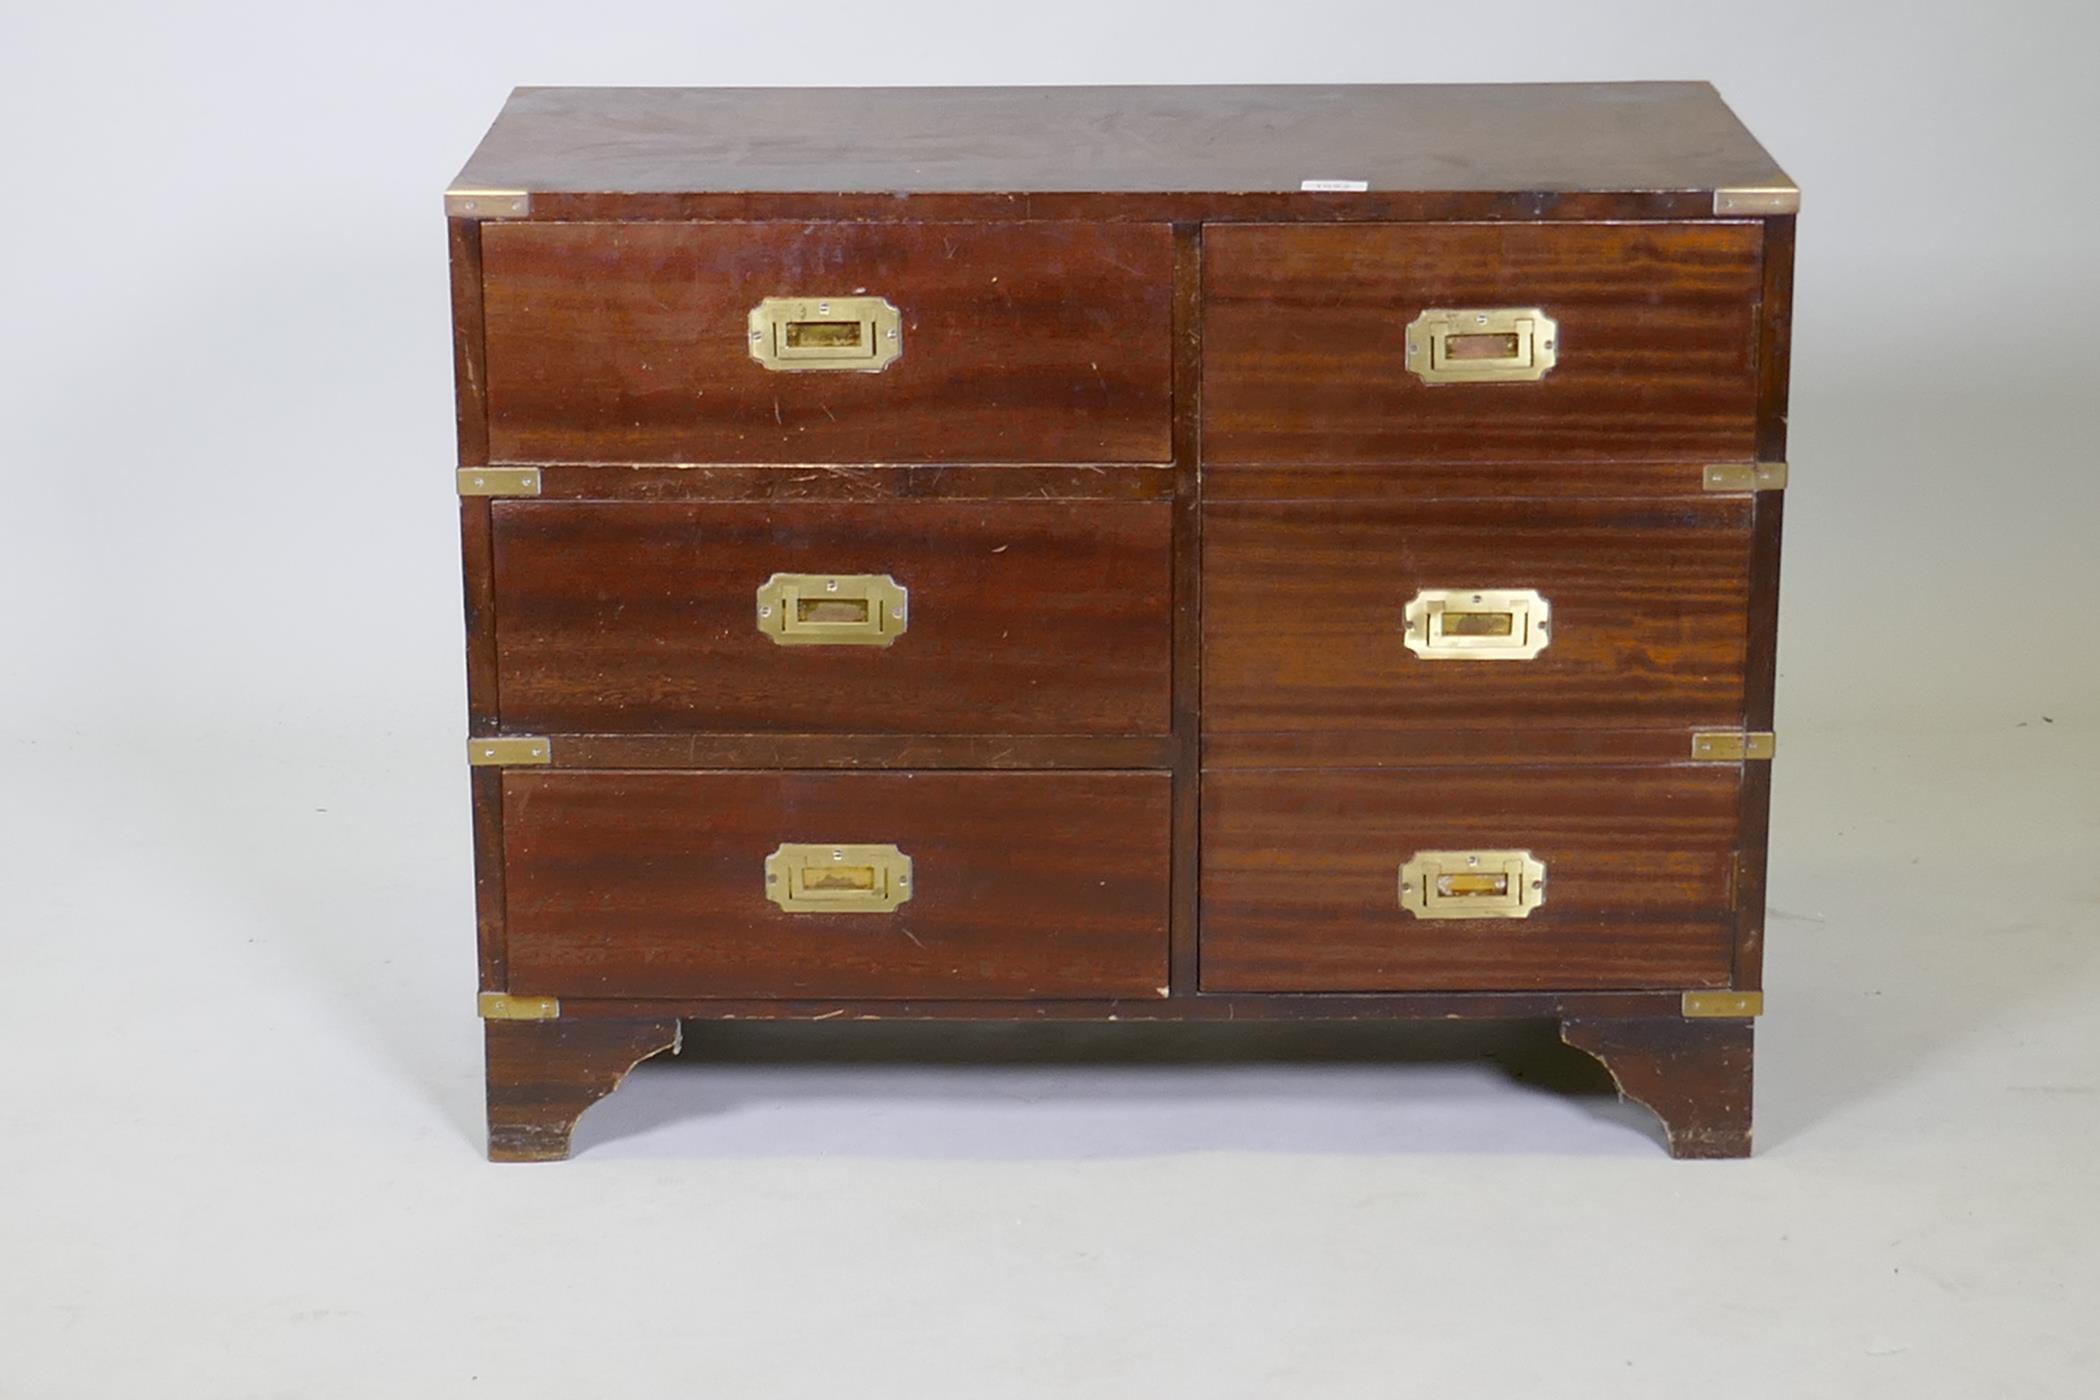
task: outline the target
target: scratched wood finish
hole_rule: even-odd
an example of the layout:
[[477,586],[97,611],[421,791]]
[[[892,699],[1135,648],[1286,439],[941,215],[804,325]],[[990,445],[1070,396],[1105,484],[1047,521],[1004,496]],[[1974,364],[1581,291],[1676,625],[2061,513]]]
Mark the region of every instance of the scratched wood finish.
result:
[[1623,1096],[1652,1110],[1663,1123],[1672,1157],[1702,1159],[1748,1157],[1752,1148],[1754,1023],[1747,1020],[1684,1020],[1668,1018],[1595,1019],[1580,1017],[1562,1022],[1563,1041],[1595,1056],[1608,1069]]
[[[1202,891],[1202,985],[1206,991],[1250,992],[1694,988],[1726,985],[1732,968],[1732,884],[1741,771],[1732,764],[1618,769],[1491,767],[1422,771],[1206,771],[1203,780]],[[1522,920],[1419,919],[1398,907],[1398,868],[1418,850],[1527,849],[1547,866],[1545,904]]]
[[[1756,360],[1762,230],[1756,223],[1513,225],[1222,226],[1205,234],[1204,454],[1209,466],[1559,460],[1568,463],[1567,490],[1581,492],[1580,462],[1599,459],[1745,461],[1755,452],[1758,399]],[[1537,382],[1427,385],[1406,368],[1405,329],[1424,308],[1540,307],[1559,322],[1558,364]]]
[[591,1104],[613,1091],[639,1061],[678,1046],[679,1022],[658,1012],[635,1018],[486,1022],[484,1028],[489,1158],[496,1161],[544,1161],[566,1159],[575,1122]]
[[1075,464],[1071,465],[968,464],[926,465],[805,463],[767,466],[713,464],[672,466],[636,464],[554,465],[540,468],[542,500],[677,500],[863,502],[933,499],[1169,500],[1175,496],[1175,473],[1162,465]]
[[[1286,503],[1212,505],[1204,509],[1205,733],[1413,731],[1432,747],[1450,729],[1492,728],[1501,733],[1505,759],[1524,759],[1528,729],[1740,727],[1743,717],[1750,497],[1664,501],[1443,501],[1408,504]],[[1536,589],[1551,603],[1550,643],[1529,660],[1429,660],[1405,647],[1404,609],[1424,588]]]
[[[510,991],[598,997],[954,997],[1161,996],[1166,985],[1171,780],[1166,773],[886,773],[550,772],[506,770],[504,792]],[[913,860],[912,899],[887,914],[788,914],[765,897],[763,862],[782,842],[893,843]]]
[[[1783,462],[1788,454],[1788,420],[1796,221],[1791,217],[1768,220],[1760,361],[1760,457]],[[1785,492],[1765,492],[1758,496],[1753,557],[1749,589],[1751,599],[1747,722],[1754,729],[1775,729],[1781,558]],[[1773,765],[1765,764],[1746,778],[1742,815],[1745,849],[1742,864],[1742,905],[1736,969],[1736,986],[1762,988],[1765,941],[1765,912]]]
[[[518,88],[455,183],[533,192],[533,217],[692,217],[714,211],[768,211],[773,217],[939,217],[942,209],[998,218],[1209,218],[1252,213],[1297,219],[1496,216],[1537,220],[1569,209],[1601,216],[1710,213],[1716,185],[1771,185],[1787,178],[1706,83],[939,88]],[[1306,178],[1362,179],[1363,192],[1303,193]]]
[[[1705,497],[1707,462],[1785,459],[1794,219],[1712,217],[1716,188],[1791,183],[1704,83],[1395,88],[519,90],[458,183],[528,191],[524,217],[450,220],[459,463],[541,465],[539,501],[465,501],[470,732],[551,735],[554,766],[474,773],[482,986],[562,995],[561,1021],[490,1025],[491,1155],[561,1156],[577,1114],[692,1017],[1197,1020],[1551,1016],[1666,1121],[1679,1156],[1748,1151],[1750,1026],[1684,1020],[1682,989],[1759,983],[1770,767],[1685,763],[1689,727],[1772,726],[1780,499]],[[995,562],[965,570],[986,532],[911,513],[1037,502],[1067,513],[1041,563],[1081,586],[1052,646],[994,631],[991,602],[956,618],[999,673],[973,673],[967,646],[868,655],[912,662],[919,681],[870,694],[847,672],[812,687],[735,647],[757,578],[717,615],[698,576],[724,564],[638,522],[609,562],[595,530],[506,535],[505,521],[592,504],[747,514],[738,539],[878,546],[912,536],[947,578],[988,585],[1031,615],[1051,596]],[[755,930],[746,907],[783,823],[899,819],[973,874],[958,888],[906,904],[912,940]],[[1419,663],[1359,617],[1486,566],[1533,571],[1564,628],[1537,663]],[[768,373],[745,354],[745,313],[801,272],[835,273],[906,308],[907,357],[883,375]],[[1541,385],[1424,388],[1405,371],[1401,331],[1424,304],[1542,304],[1562,321],[1561,366]],[[1426,924],[1397,909],[1399,845],[1531,845],[1550,860],[1549,903],[1529,920]],[[1142,553],[1158,561],[1145,624],[1090,589]],[[817,717],[840,709],[909,715],[887,729]],[[1316,177],[1363,179],[1365,191],[1301,191]],[[509,541],[534,565],[497,576]]]
[[[875,507],[853,504],[556,503],[506,499],[494,511],[498,686],[504,723],[513,729],[588,732],[709,731],[875,733],[1157,734],[1170,725],[1172,511],[1167,502],[902,502]],[[908,627],[890,646],[781,646],[758,630],[755,590],[775,573],[887,573],[909,591]]]
[[574,734],[555,732],[542,735],[551,742],[551,769],[946,769],[979,770],[1077,769],[1170,769],[1181,750],[1171,735],[1033,735],[1011,734],[889,735],[814,733],[749,734],[690,732],[659,734]]
[[[1169,455],[1169,229],[1158,225],[1060,224],[490,223],[483,231],[490,454],[498,461],[767,462],[1163,462]],[[902,313],[903,355],[881,372],[768,370],[749,355],[747,314],[765,297],[865,295],[885,296]]]
[[630,1018],[674,1014],[686,1020],[724,1019],[929,1020],[990,1020],[1011,1022],[1118,1021],[1241,1021],[1306,1020],[1367,1021],[1416,1018],[1505,1020],[1522,1019],[1680,1017],[1682,992],[1645,991],[1441,992],[1416,993],[1176,994],[1171,997],[1015,999],[669,998],[632,999],[564,998],[562,1018]]

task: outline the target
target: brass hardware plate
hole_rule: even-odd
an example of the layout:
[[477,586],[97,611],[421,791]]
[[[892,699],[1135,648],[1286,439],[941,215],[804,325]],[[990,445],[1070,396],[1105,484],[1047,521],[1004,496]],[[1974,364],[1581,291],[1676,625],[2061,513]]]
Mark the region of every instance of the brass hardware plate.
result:
[[1703,490],[1710,492],[1745,493],[1769,490],[1784,490],[1788,482],[1788,465],[1784,462],[1762,462],[1756,463],[1707,465],[1703,470]]
[[1712,761],[1772,760],[1776,752],[1776,735],[1770,732],[1717,731],[1698,731],[1693,734],[1691,752],[1694,759]]
[[851,296],[828,298],[765,297],[748,315],[748,337],[751,356],[770,371],[834,370],[880,372],[903,353],[901,317],[896,307],[881,297]]
[[911,898],[912,860],[893,844],[783,844],[764,861],[766,897],[789,913],[881,913],[893,910]]
[[540,737],[497,737],[469,739],[468,743],[469,761],[471,766],[533,766],[551,764],[551,741]]
[[1557,323],[1538,307],[1490,309],[1426,308],[1406,330],[1406,367],[1428,384],[1537,381],[1555,366],[1557,355]]
[[1801,196],[1798,187],[1788,184],[1721,188],[1714,191],[1714,214],[1719,215],[1778,215],[1799,213]]
[[1401,866],[1399,874],[1399,904],[1408,913],[1423,919],[1523,919],[1544,903],[1546,867],[1527,850],[1435,850],[1417,852]]
[[516,996],[501,992],[481,992],[478,1000],[479,1016],[487,1020],[550,1020],[559,1018],[561,1008],[558,999],[552,996]]
[[756,620],[759,631],[779,645],[842,645],[887,647],[908,629],[908,591],[888,575],[825,575],[776,573],[756,590]]
[[1432,589],[1419,591],[1404,609],[1404,646],[1425,660],[1522,660],[1534,658],[1550,643],[1551,604],[1535,590]]
[[460,468],[457,473],[457,493],[463,497],[536,496],[541,495],[541,472],[537,467],[511,468]]
[[521,190],[454,188],[445,192],[445,211],[451,217],[487,219],[524,216],[530,213],[530,194]]
[[1763,1013],[1763,993],[1759,991],[1687,991],[1682,996],[1682,1015],[1688,1018],[1755,1018]]

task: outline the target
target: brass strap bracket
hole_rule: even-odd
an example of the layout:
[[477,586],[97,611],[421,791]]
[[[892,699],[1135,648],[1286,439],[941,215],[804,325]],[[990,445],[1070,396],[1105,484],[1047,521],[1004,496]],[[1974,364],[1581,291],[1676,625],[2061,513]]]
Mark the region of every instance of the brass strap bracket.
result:
[[1784,462],[1748,463],[1707,465],[1703,472],[1703,489],[1708,492],[1725,493],[1746,493],[1784,490],[1788,482],[1788,465]]
[[1716,215],[1759,216],[1798,214],[1802,196],[1798,187],[1789,183],[1772,183],[1763,185],[1728,187],[1715,189],[1713,211]]
[[1691,756],[1696,760],[1734,762],[1772,759],[1776,752],[1776,734],[1766,731],[1697,731],[1692,735]]
[[523,190],[456,187],[446,191],[444,197],[445,211],[448,217],[478,219],[521,217],[529,214],[531,203],[530,194]]
[[1684,1017],[1695,1019],[1738,1018],[1753,1018],[1763,1014],[1763,991],[1724,991],[1688,991],[1682,994],[1681,1012]]
[[493,497],[520,496],[535,497],[541,495],[541,472],[537,467],[476,467],[459,469],[457,473],[457,491],[461,497]]
[[543,766],[551,763],[551,740],[541,737],[490,737],[468,739],[468,758],[471,766]]
[[481,1018],[487,1020],[551,1020],[560,1018],[560,1006],[558,998],[551,996],[517,996],[502,992],[481,992],[478,999],[478,1010]]

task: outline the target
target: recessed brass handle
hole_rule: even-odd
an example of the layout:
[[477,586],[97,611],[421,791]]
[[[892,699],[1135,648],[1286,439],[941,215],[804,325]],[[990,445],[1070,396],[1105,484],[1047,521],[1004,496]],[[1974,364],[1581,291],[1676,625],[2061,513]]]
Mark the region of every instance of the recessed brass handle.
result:
[[1550,644],[1551,603],[1535,590],[1430,589],[1419,591],[1404,609],[1404,646],[1425,660],[1525,660],[1534,658]]
[[899,357],[903,350],[901,317],[897,308],[882,297],[854,296],[830,298],[767,297],[748,314],[748,337],[751,356],[770,371],[840,370],[878,373]]
[[887,647],[908,629],[908,591],[889,575],[823,575],[776,573],[756,590],[756,622],[760,631],[778,645],[839,645]]
[[1399,874],[1399,906],[1415,917],[1426,919],[1523,919],[1545,902],[1546,866],[1527,850],[1478,850],[1420,850],[1401,866]]
[[912,861],[893,844],[782,844],[764,863],[766,897],[788,913],[887,913],[911,899]]
[[1407,329],[1407,367],[1427,384],[1537,381],[1543,378],[1557,363],[1558,324],[1540,308],[1432,308],[1424,310]]

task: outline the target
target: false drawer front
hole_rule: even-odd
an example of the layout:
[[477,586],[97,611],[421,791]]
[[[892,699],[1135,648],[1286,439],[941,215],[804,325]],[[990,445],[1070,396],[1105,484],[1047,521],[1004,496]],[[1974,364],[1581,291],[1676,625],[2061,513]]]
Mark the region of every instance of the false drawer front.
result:
[[1166,773],[504,772],[502,795],[509,986],[533,994],[585,997],[775,998],[780,997],[960,998],[1162,996],[1166,985],[1170,786]]
[[1204,726],[1212,734],[1294,731],[1417,731],[1428,745],[1452,729],[1505,729],[1511,757],[1523,756],[1527,729],[1740,727],[1744,706],[1751,509],[1747,496],[1702,499],[1434,501],[1401,506],[1367,502],[1208,505],[1204,512]]
[[757,462],[1164,462],[1170,458],[1170,231],[1164,224],[590,223],[488,223],[482,230],[489,448],[494,461]]
[[1213,226],[1204,233],[1204,454],[1209,465],[1626,460],[1737,461],[1755,455],[1756,327],[1762,276],[1762,231],[1757,224],[1494,224]]
[[503,500],[493,506],[497,691],[506,726],[552,732],[674,732],[1160,734],[1171,726],[1171,507],[1167,502],[1045,501],[688,503]]
[[1727,985],[1732,971],[1734,876],[1742,770],[1732,764],[1615,768],[1506,768],[1208,772],[1202,792],[1201,981],[1205,991],[1312,992],[1696,988]]

